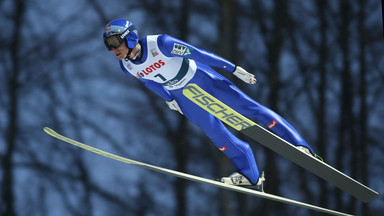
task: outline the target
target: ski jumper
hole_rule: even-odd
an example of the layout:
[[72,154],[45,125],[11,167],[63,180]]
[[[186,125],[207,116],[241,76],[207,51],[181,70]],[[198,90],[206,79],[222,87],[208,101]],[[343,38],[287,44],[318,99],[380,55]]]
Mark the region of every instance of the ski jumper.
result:
[[236,168],[236,171],[241,173],[247,177],[253,184],[257,183],[259,176],[258,170],[254,156],[249,144],[239,139],[230,132],[219,119],[207,112],[184,96],[182,92],[183,88],[190,83],[195,83],[204,90],[241,114],[247,117],[255,119],[261,123],[282,138],[296,146],[301,145],[307,147],[312,150],[293,127],[279,115],[255,101],[244,93],[230,81],[209,66],[220,68],[228,72],[232,72],[236,69],[234,64],[214,54],[198,48],[168,35],[153,35],[142,38],[139,42],[142,50],[142,58],[137,60],[120,60],[120,66],[124,72],[137,78],[148,88],[160,96],[167,101],[176,100],[185,117],[201,128],[205,134],[209,137],[219,150],[229,157]]

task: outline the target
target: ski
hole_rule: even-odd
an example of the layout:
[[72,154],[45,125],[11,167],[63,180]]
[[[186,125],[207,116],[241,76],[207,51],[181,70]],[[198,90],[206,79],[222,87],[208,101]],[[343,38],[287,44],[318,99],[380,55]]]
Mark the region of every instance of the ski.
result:
[[100,155],[121,162],[138,166],[154,171],[170,175],[188,180],[206,184],[218,187],[224,189],[241,193],[249,195],[263,198],[279,202],[298,206],[312,210],[325,213],[332,215],[343,216],[350,216],[350,214],[340,212],[301,202],[286,198],[258,191],[243,187],[230,185],[217,181],[193,175],[169,169],[148,164],[123,157],[95,148],[80,142],[74,140],[60,134],[48,127],[45,127],[44,130],[47,134],[55,138],[65,142],[76,146],[86,150]]
[[223,103],[219,100],[203,90],[198,85],[191,83],[186,86],[183,90],[183,94],[193,102],[233,128],[241,132],[257,142],[295,163],[316,175],[331,183],[358,199],[364,202],[368,202],[372,199],[378,196],[377,192],[362,184],[327,164],[298,150],[295,146],[284,140],[252,121],[237,112]]

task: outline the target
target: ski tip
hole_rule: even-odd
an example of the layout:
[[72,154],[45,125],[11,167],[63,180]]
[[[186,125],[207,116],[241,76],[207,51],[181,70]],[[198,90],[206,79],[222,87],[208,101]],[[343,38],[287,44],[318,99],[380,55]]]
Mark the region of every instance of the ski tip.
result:
[[45,133],[50,134],[48,135],[52,135],[56,133],[54,130],[48,127],[44,127],[43,129]]

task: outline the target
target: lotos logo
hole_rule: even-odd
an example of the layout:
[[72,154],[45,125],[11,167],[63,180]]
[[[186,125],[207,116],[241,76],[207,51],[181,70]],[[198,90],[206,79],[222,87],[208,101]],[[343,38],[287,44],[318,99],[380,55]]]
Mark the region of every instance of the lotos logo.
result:
[[159,61],[142,70],[139,72],[137,72],[137,76],[141,78],[142,78],[146,75],[148,75],[154,71],[160,68],[165,65],[165,64],[166,63],[161,60],[159,60]]
[[221,151],[224,151],[228,149],[226,148],[228,147],[224,146],[218,149]]
[[271,124],[268,125],[269,130],[270,129],[274,128],[277,124],[277,121],[275,120],[273,120]]

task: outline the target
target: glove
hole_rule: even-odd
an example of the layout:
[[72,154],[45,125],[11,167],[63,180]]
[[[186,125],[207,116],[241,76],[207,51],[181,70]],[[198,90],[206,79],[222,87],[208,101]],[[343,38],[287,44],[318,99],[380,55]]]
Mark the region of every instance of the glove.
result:
[[249,73],[244,69],[239,66],[236,66],[236,67],[233,73],[236,77],[240,79],[244,82],[250,84],[255,84],[257,80],[256,79],[254,75],[250,73]]
[[176,103],[176,99],[175,101],[174,99],[170,101],[166,101],[166,103],[171,110],[177,111],[181,114],[183,114],[183,113],[180,108],[177,102]]

